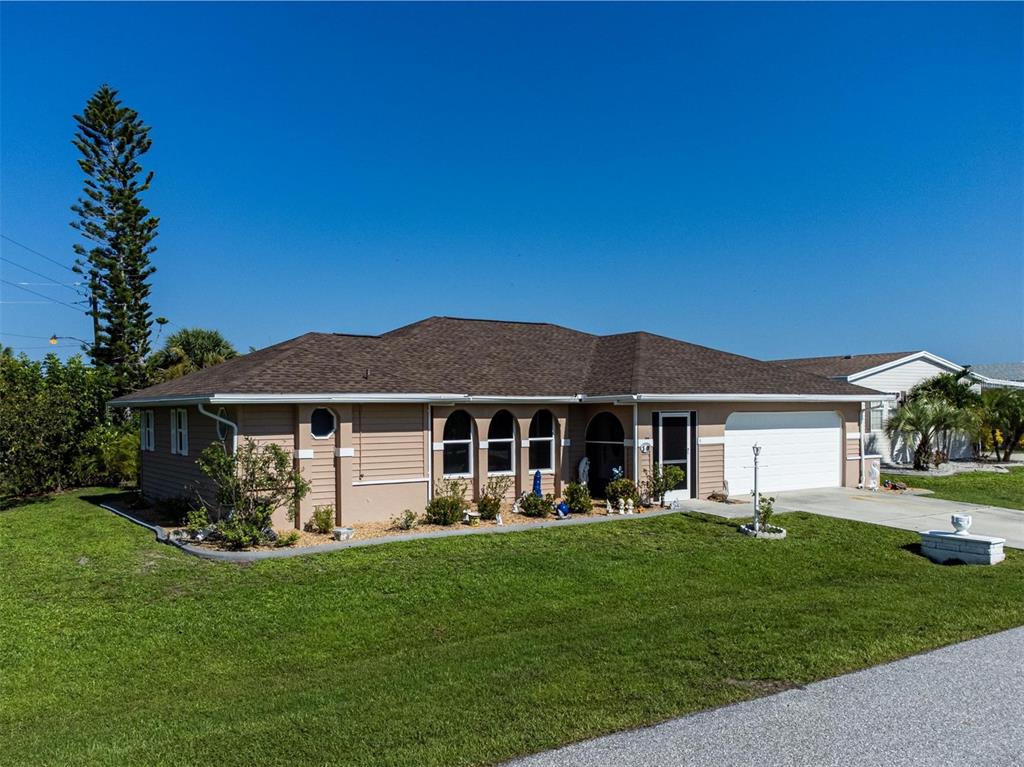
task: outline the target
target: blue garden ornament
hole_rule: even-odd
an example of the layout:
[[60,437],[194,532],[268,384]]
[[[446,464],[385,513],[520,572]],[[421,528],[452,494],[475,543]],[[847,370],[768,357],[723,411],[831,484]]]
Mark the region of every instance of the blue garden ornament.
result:
[[559,519],[567,519],[571,517],[570,508],[566,502],[562,501],[556,507],[556,514]]
[[533,484],[533,494],[538,497],[542,497],[541,484],[541,474],[540,470],[537,470],[534,475]]

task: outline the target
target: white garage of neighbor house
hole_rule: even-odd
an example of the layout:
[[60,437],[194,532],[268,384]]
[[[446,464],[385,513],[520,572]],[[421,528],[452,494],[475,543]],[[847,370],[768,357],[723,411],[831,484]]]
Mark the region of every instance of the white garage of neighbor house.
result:
[[[864,437],[866,455],[880,455],[884,462],[906,463],[912,459],[911,452],[900,440],[894,446],[887,437],[884,426],[894,409],[913,387],[941,373],[960,373],[967,369],[966,377],[976,389],[999,387],[1024,387],[1024,382],[994,378],[926,351],[917,351],[776,360],[775,364],[824,376],[833,380],[851,383],[890,395],[895,395],[896,399],[873,399],[866,403]],[[951,458],[970,457],[973,453],[973,447],[964,435],[953,440]]]
[[[375,336],[311,333],[122,397],[111,404],[141,411],[141,489],[150,499],[189,498],[206,485],[195,459],[212,443],[231,451],[241,439],[286,447],[312,486],[293,524],[302,526],[317,506],[333,506],[337,524],[387,520],[406,509],[422,510],[439,480],[465,479],[475,500],[491,476],[512,476],[510,496],[530,489],[538,471],[544,492],[560,495],[566,483],[578,480],[581,463],[587,459],[591,492],[600,497],[608,481],[619,474],[640,481],[655,465],[680,467],[684,476],[669,498],[704,497],[727,488],[734,495],[751,490],[752,443],[761,444],[764,471],[759,484],[764,491],[859,485],[868,469],[859,427],[863,401],[887,397],[850,383],[644,332],[598,336],[554,325],[435,317]],[[274,517],[277,526],[288,525],[283,510]]]

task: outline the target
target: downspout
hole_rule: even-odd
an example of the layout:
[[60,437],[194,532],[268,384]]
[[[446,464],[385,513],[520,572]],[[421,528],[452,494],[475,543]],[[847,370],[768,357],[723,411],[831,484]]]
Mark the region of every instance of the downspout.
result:
[[865,404],[862,400],[860,404],[859,429],[859,445],[860,451],[859,455],[860,471],[860,482],[859,486],[862,490],[866,487],[865,464],[865,438],[864,434],[865,426]]
[[638,405],[634,400],[633,408],[633,478],[638,487],[640,482],[639,473],[639,454],[638,419]]
[[197,403],[197,408],[200,413],[228,427],[232,430],[232,455],[237,452],[238,429],[237,424],[220,415],[209,412],[205,407],[203,403]]
[[433,498],[433,422],[432,405],[427,405],[427,462],[428,492],[427,496],[428,504]]

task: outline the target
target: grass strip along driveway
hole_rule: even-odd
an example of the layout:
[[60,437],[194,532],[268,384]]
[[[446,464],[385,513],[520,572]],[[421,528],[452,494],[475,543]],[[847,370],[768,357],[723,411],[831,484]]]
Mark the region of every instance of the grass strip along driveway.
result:
[[1024,467],[1011,469],[1008,473],[984,472],[966,472],[940,477],[892,475],[883,474],[882,478],[906,483],[909,487],[931,490],[935,497],[949,500],[1024,510]]
[[504,535],[407,542],[242,566],[198,560],[154,541],[151,533],[98,508],[85,492],[0,512],[0,764],[289,765],[477,765],[740,700],[1024,623],[1024,555],[1013,550],[997,567],[936,566],[913,552],[913,533],[817,516],[790,513],[779,518],[791,534],[785,541],[755,541],[737,534],[735,522],[684,514]]

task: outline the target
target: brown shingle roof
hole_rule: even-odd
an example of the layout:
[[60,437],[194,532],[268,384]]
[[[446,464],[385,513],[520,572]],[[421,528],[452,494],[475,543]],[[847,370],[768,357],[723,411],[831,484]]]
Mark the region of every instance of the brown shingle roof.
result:
[[215,394],[429,394],[517,396],[547,396],[655,394],[758,394],[859,395],[866,389],[786,367],[643,332],[598,336],[551,324],[433,317],[377,336],[310,333],[118,399],[115,405],[159,398],[205,398]]
[[813,373],[829,377],[844,377],[866,370],[915,354],[920,353],[915,351],[898,352],[801,358],[774,360],[772,364]]

